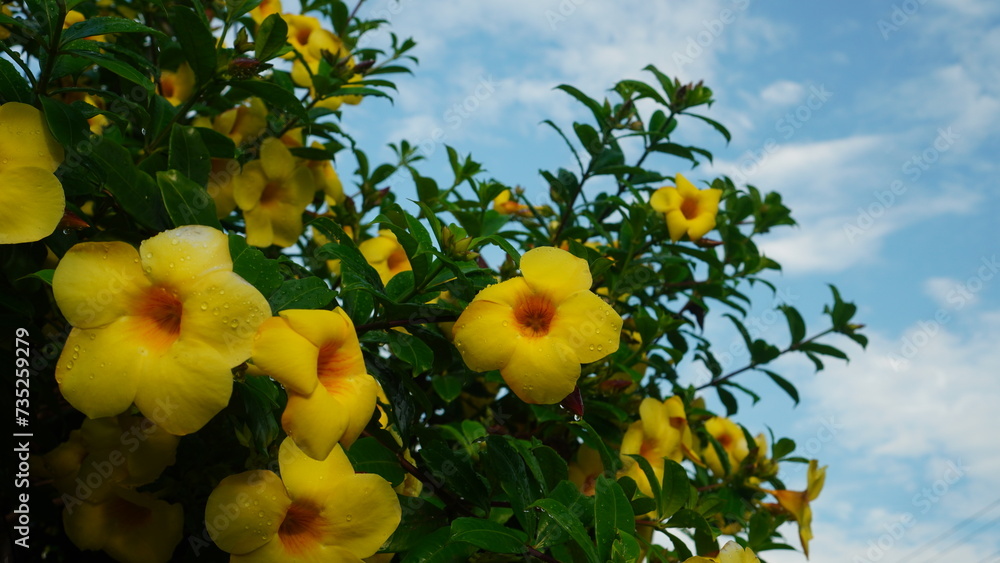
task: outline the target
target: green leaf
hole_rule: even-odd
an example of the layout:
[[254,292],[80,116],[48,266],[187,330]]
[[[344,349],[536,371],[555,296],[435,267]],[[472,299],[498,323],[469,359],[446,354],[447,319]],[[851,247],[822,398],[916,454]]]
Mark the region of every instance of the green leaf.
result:
[[488,469],[497,479],[508,496],[515,516],[525,531],[533,536],[537,529],[537,515],[529,509],[529,505],[535,498],[533,491],[537,490],[529,480],[526,465],[521,457],[504,437],[493,435],[486,438],[487,447]]
[[229,137],[218,132],[213,129],[202,127],[194,127],[194,130],[200,135],[201,140],[207,151],[209,157],[214,158],[231,159],[235,157],[236,147],[234,143]]
[[261,98],[274,108],[290,113],[304,121],[309,121],[308,113],[302,103],[292,92],[272,83],[259,80],[243,80],[229,83],[235,88],[241,89]]
[[183,6],[175,5],[170,20],[184,56],[194,73],[198,84],[203,84],[211,79],[216,71],[217,64],[216,41],[206,23],[190,8]]
[[446,527],[428,535],[425,540],[407,554],[401,563],[463,563],[468,561],[470,556],[477,551],[476,547],[470,544],[462,542],[450,543],[450,528]]
[[684,506],[690,497],[692,487],[688,476],[684,468],[678,463],[665,457],[661,490],[660,507],[658,511],[661,518],[666,518],[671,516]]
[[19,279],[37,279],[42,281],[51,287],[54,273],[54,269],[43,269]]
[[[442,510],[424,498],[398,495],[398,499],[401,505],[402,517],[400,524],[383,547],[381,551],[398,553],[408,552],[421,545],[427,537],[440,528],[449,524],[449,520]],[[465,544],[457,544],[467,547]]]
[[256,58],[262,61],[266,61],[276,56],[281,49],[286,45],[287,40],[288,28],[287,24],[280,14],[275,13],[268,16],[259,26],[255,39],[255,50]]
[[451,375],[438,375],[436,374],[431,377],[431,384],[435,391],[444,401],[449,403],[455,399],[461,394],[465,381],[464,377]]
[[663,496],[661,482],[652,467],[649,461],[640,455],[634,454],[629,454],[629,457],[633,458],[638,464],[649,482],[653,500],[659,505],[662,505],[662,500]]
[[612,555],[612,561],[615,563],[632,563],[639,560],[641,556],[641,547],[633,534],[623,532],[619,534],[619,539],[613,544]]
[[221,230],[221,225],[216,215],[215,203],[204,188],[176,170],[157,172],[157,181],[167,213],[176,227],[187,225],[206,225]]
[[591,126],[587,124],[574,123],[573,126],[578,138],[585,149],[591,156],[595,156],[601,152],[603,148],[598,132]]
[[242,16],[248,13],[261,4],[263,0],[226,0],[226,5],[227,9],[226,20],[228,23],[232,23]]
[[713,538],[710,526],[704,516],[690,509],[681,509],[668,520],[667,527],[685,528],[689,528]]
[[599,127],[603,129],[607,120],[606,112],[604,108],[600,103],[586,95],[576,88],[570,85],[562,84],[555,88],[567,93],[582,103],[591,110]]
[[256,288],[266,297],[270,296],[282,283],[283,279],[278,262],[266,258],[261,251],[248,245],[244,237],[236,234],[229,234],[229,248],[233,263],[233,271]]
[[52,134],[59,143],[65,147],[75,148],[84,146],[88,143],[91,134],[87,120],[80,111],[75,108],[46,96],[40,98],[45,119]]
[[[419,452],[425,466],[432,474],[446,479],[444,487],[455,492],[467,500],[484,508],[488,506],[490,498],[487,488],[480,476],[472,466],[468,457],[464,452],[455,451],[443,439],[425,431],[421,440],[421,448]],[[431,440],[426,438],[432,436]]]
[[148,77],[131,66],[114,57],[100,52],[80,49],[65,50],[65,54],[82,58],[114,73],[125,79],[142,87],[152,94],[154,87],[154,83]]
[[167,230],[169,226],[168,218],[159,189],[151,177],[134,166],[128,150],[111,140],[104,138],[95,144],[90,156],[105,173],[105,186],[122,208],[135,220],[146,228],[159,232]]
[[808,352],[829,356],[845,360],[849,359],[847,355],[842,351],[832,346],[815,342],[808,342],[797,347],[797,351]]
[[597,550],[600,560],[605,561],[610,558],[612,547],[619,530],[630,534],[635,532],[635,521],[631,505],[620,485],[616,482],[603,475],[599,475],[596,482],[594,522]]
[[731,142],[731,135],[727,128],[718,122],[707,117],[695,114],[686,113],[683,115],[686,115],[697,118],[709,124],[721,134],[723,135],[727,142]]
[[433,362],[433,351],[421,340],[411,335],[394,330],[390,330],[385,332],[389,341],[390,351],[401,360],[413,366],[415,373],[421,373],[429,370]]
[[[340,259],[342,272],[350,272],[357,276],[358,281],[363,282],[363,286],[374,290],[383,288],[379,274],[366,260],[353,241],[337,223],[326,217],[321,217],[308,224],[318,230],[332,242],[324,246],[318,253],[318,257],[329,259]],[[356,289],[345,285],[345,290]]]
[[163,33],[132,20],[119,17],[93,17],[74,24],[64,31],[60,38],[63,46],[75,40],[87,38],[92,36],[119,33],[140,33],[152,35],[162,39],[166,37]]
[[365,437],[356,441],[349,449],[345,450],[356,472],[361,473],[371,473],[379,475],[396,487],[404,481],[406,474],[395,454],[383,445],[377,439],[370,437]]
[[169,141],[169,151],[168,164],[169,168],[176,170],[196,184],[203,187],[207,184],[209,174],[211,170],[211,160],[209,152],[203,140],[200,132],[194,127],[175,125],[171,130]]
[[451,528],[452,534],[451,541],[469,543],[487,551],[495,553],[504,553],[517,554],[525,551],[528,537],[523,531],[510,528],[489,520],[474,518],[459,518],[453,521]]
[[805,338],[806,332],[806,326],[802,317],[796,309],[788,305],[783,305],[778,308],[785,314],[788,323],[792,344],[796,344],[800,342]]
[[796,387],[789,381],[783,377],[769,370],[758,368],[761,371],[767,375],[783,390],[791,397],[796,405],[799,403],[800,398]]
[[621,464],[619,456],[612,452],[608,447],[599,433],[588,423],[584,419],[571,423],[570,430],[580,438],[584,444],[597,451],[600,455],[606,474],[612,475],[620,468]]
[[31,88],[27,80],[13,63],[4,58],[0,58],[0,97],[5,102],[9,102],[13,101],[30,104],[33,96]]
[[573,514],[560,502],[551,498],[537,500],[530,508],[539,508],[570,536],[591,563],[600,563],[594,544],[579,518]]
[[308,278],[287,280],[268,299],[275,314],[286,309],[323,309],[332,302],[336,296],[335,292],[331,290],[324,280],[318,277],[313,276]]

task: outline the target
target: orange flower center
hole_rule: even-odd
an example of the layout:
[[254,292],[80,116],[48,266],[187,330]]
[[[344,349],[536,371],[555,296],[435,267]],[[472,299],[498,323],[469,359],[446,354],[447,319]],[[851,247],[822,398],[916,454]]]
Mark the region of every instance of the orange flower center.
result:
[[555,306],[547,297],[539,295],[531,295],[525,299],[516,307],[514,312],[516,321],[520,325],[522,335],[538,337],[548,334],[551,323],[555,315]]
[[155,286],[147,290],[139,299],[134,314],[141,319],[140,333],[143,339],[157,348],[162,349],[174,343],[180,335],[182,318],[183,305],[179,298],[170,290],[161,286]]
[[302,27],[297,30],[296,39],[300,45],[306,45],[310,37],[312,30],[307,27]]
[[268,182],[260,197],[260,204],[263,206],[270,206],[279,201],[282,189],[281,183],[276,182]]
[[689,199],[685,198],[681,204],[680,209],[685,218],[689,220],[696,218],[698,214],[698,201],[695,199]]
[[292,503],[289,507],[278,531],[278,536],[287,552],[297,555],[306,553],[321,541],[324,520],[321,516],[319,507],[307,501],[298,500]]
[[728,434],[723,434],[715,438],[723,447],[723,448],[728,449],[733,442],[733,438]]
[[655,450],[658,444],[656,440],[652,439],[645,439],[640,448],[639,455],[643,457],[648,459],[651,454],[655,453]]
[[135,504],[119,497],[113,501],[111,513],[113,514],[118,525],[129,528],[140,528],[149,522],[152,516],[152,510],[148,508]]
[[395,274],[404,271],[412,270],[404,249],[401,247],[388,256],[387,262],[387,266],[391,274]]
[[169,98],[174,97],[175,93],[175,86],[174,79],[172,75],[162,74],[160,80],[160,89],[161,93],[164,97]]
[[349,346],[344,346],[340,343],[329,343],[320,348],[317,363],[317,375],[320,382],[328,390],[332,392],[339,388],[344,377],[363,374],[366,370],[362,359],[357,351],[351,351]]

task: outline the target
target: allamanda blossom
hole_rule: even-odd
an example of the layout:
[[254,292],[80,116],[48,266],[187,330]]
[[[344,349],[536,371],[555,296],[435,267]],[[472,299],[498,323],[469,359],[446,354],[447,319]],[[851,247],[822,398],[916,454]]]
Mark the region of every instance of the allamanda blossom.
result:
[[404,249],[390,229],[379,230],[379,235],[361,242],[358,248],[366,260],[378,273],[383,284],[387,284],[392,277],[402,272],[413,270]]
[[64,160],[64,150],[50,133],[41,112],[32,106],[16,102],[9,102],[0,106],[0,244],[12,244],[38,241],[53,233],[65,212],[65,195],[59,179],[53,174]]
[[565,251],[550,246],[530,250],[522,256],[520,265],[523,276],[492,285],[479,292],[453,326],[455,343],[469,369],[482,372],[499,369],[502,376],[513,392],[527,403],[556,404],[572,392],[581,374],[581,364],[597,361],[618,350],[622,318],[599,297],[590,291],[592,279],[587,262]]
[[260,159],[246,164],[240,174],[232,180],[235,203],[243,210],[246,224],[247,243],[253,246],[265,247],[275,244],[282,247],[292,246],[303,231],[302,213],[314,197],[315,185],[312,170],[297,162],[288,149],[279,139],[269,138],[262,143]]
[[286,310],[262,323],[254,340],[252,354],[255,365],[285,386],[289,398],[282,417],[282,426],[299,448],[314,459],[325,459],[338,443],[348,447],[356,440],[375,411],[379,387],[373,377],[367,374],[359,342],[352,322],[343,310],[338,308],[334,311],[316,310]]
[[698,556],[687,559],[684,563],[759,563],[760,560],[756,556],[752,549],[742,547],[734,541],[729,541],[720,551],[717,557],[704,557]]
[[[728,418],[714,417],[705,422],[705,429],[720,444],[727,455],[730,472],[734,472],[749,453],[749,446],[742,428]],[[720,458],[711,443],[705,445],[702,454],[705,463],[716,476],[725,476],[726,472]]]
[[676,176],[676,187],[664,187],[657,190],[651,195],[650,204],[653,209],[664,214],[670,236],[673,242],[678,242],[686,233],[693,242],[698,240],[716,227],[716,218],[722,193],[720,189],[698,189],[679,172]]
[[213,532],[213,540],[222,549],[232,554],[231,563],[310,563],[314,562],[355,563],[374,554],[397,527],[401,519],[401,507],[391,484],[376,474],[357,474],[341,448],[337,447],[321,462],[303,454],[291,439],[285,439],[279,449],[280,476],[265,470],[250,471],[224,478],[208,498],[205,515],[206,523]]
[[72,247],[58,264],[53,277],[53,292],[60,310],[73,327],[56,366],[56,380],[66,401],[91,418],[113,416],[125,411],[134,402],[140,410],[174,435],[196,432],[227,404],[232,391],[232,368],[249,358],[255,329],[271,314],[269,305],[259,291],[233,272],[227,236],[218,230],[202,226],[185,226],[156,235],[141,244],[139,250],[124,242],[85,242]]
[[800,540],[804,552],[807,557],[809,553],[808,545],[813,536],[811,529],[812,511],[809,503],[819,497],[825,482],[826,466],[819,468],[817,460],[810,460],[807,476],[807,487],[805,491],[771,490],[762,489],[775,497],[782,508],[792,515],[798,524]]
[[640,419],[630,425],[623,438],[620,452],[624,466],[621,473],[630,476],[635,480],[640,491],[647,495],[652,496],[651,486],[645,473],[640,466],[630,455],[639,455],[648,460],[658,480],[663,481],[663,459],[670,459],[678,463],[686,456],[693,459],[698,459],[692,450],[693,436],[688,424],[683,402],[679,396],[674,396],[662,402],[650,397],[645,398],[641,403],[639,409]]

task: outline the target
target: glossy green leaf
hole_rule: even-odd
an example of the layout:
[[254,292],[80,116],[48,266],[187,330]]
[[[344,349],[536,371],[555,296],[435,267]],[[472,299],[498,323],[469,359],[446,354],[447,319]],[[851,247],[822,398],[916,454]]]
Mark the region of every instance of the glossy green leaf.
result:
[[469,543],[489,552],[518,554],[525,551],[528,537],[523,531],[510,528],[489,520],[474,518],[458,518],[452,522],[451,528],[452,532],[451,541]]
[[165,208],[175,227],[186,225],[207,225],[221,230],[221,225],[216,215],[215,203],[204,188],[176,170],[157,172],[157,181]]

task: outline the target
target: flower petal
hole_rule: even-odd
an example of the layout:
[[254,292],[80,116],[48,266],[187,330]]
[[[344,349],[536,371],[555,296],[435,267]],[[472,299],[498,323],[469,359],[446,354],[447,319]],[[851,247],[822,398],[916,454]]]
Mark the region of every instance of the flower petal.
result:
[[675,174],[676,186],[680,196],[685,199],[698,197],[699,189],[683,175],[679,173]]
[[177,340],[164,357],[147,363],[141,375],[141,382],[135,397],[135,403],[144,415],[163,427],[169,433],[181,436],[197,431],[228,404],[233,384],[231,368],[227,361],[211,348],[191,340]]
[[288,389],[298,394],[307,395],[313,392],[318,384],[317,369],[319,348],[295,331],[284,318],[272,317],[262,323],[254,340],[252,354],[254,364]]
[[315,347],[332,346],[343,346],[347,340],[357,344],[357,337],[351,320],[340,307],[333,311],[292,309],[282,311],[278,314],[286,320],[289,326],[297,333],[310,341]]
[[470,304],[455,323],[453,330],[455,344],[468,367],[474,371],[483,372],[502,368],[509,362],[517,344],[522,337],[515,327],[515,321],[513,311],[509,305],[483,300],[476,300]]
[[323,460],[317,460],[308,456],[290,439],[284,439],[279,448],[279,464],[282,480],[292,500],[304,499],[317,501],[338,492],[337,486],[343,478],[354,474],[354,469],[341,446],[335,446]]
[[549,328],[549,337],[562,339],[569,347],[575,351],[580,362],[585,363],[595,362],[615,352],[619,347],[622,322],[620,315],[600,297],[587,290],[575,293],[557,305],[556,313]]
[[335,491],[330,494],[324,512],[328,525],[323,543],[342,547],[360,557],[372,556],[398,527],[401,519],[401,509],[398,498],[390,483],[378,475],[372,474],[355,474],[339,478],[335,484]]
[[234,555],[229,559],[230,563],[273,563],[277,562],[286,563],[364,563],[362,559],[342,547],[329,545],[317,544],[312,545],[308,551],[294,550],[288,550],[279,538],[275,537],[261,548],[252,552],[242,555]]
[[216,272],[232,272],[233,264],[229,249],[229,239],[224,233],[211,227],[196,225],[187,225],[164,232],[142,242],[139,251],[143,267],[154,283],[165,284],[183,297],[191,286],[192,280]]
[[662,213],[666,213],[672,210],[679,209],[682,199],[677,189],[669,186],[660,188],[653,192],[650,198],[650,205],[656,211]]
[[259,205],[261,197],[267,185],[268,180],[265,176],[262,164],[258,161],[253,161],[243,166],[242,170],[238,175],[233,178],[233,196],[237,205],[244,211],[254,209]]
[[271,218],[270,212],[261,207],[257,207],[249,210],[244,210],[244,217],[246,225],[246,240],[249,245],[261,248],[265,248],[275,243],[275,233]]
[[0,167],[0,186],[4,186],[0,193],[0,244],[12,244],[38,241],[53,233],[63,216],[65,209],[65,197],[61,182],[50,172],[40,167],[20,167],[14,168]]
[[520,339],[507,365],[501,369],[501,374],[508,385],[517,396],[527,403],[538,404],[554,404],[560,402],[573,391],[581,372],[580,363],[574,351],[561,340],[547,337],[525,338]]
[[305,454],[314,459],[321,460],[326,459],[347,430],[350,423],[349,416],[342,402],[328,393],[325,387],[318,385],[311,394],[307,395],[292,392],[288,394],[287,404],[282,415],[282,427],[288,435]]
[[274,472],[263,470],[254,470],[227,477],[220,482],[208,497],[205,512],[205,523],[213,534],[212,539],[220,549],[232,554],[246,554],[263,546],[276,535],[287,510],[291,503],[281,479]]
[[64,160],[64,150],[51,134],[41,112],[33,106],[17,102],[9,102],[0,106],[0,122],[5,128],[0,138],[0,169],[6,169],[8,164],[19,167],[36,167],[53,173]]
[[183,538],[183,509],[181,504],[170,504],[146,493],[138,493],[128,489],[119,489],[119,499],[104,504],[111,510],[114,524],[103,548],[105,552],[117,561],[152,563],[166,563],[172,560],[173,551]]
[[583,290],[589,290],[592,284],[592,278],[587,261],[577,257],[566,251],[553,247],[538,247],[529,251],[522,256],[520,266],[526,283],[537,293],[547,293],[554,302],[558,303],[573,293]]
[[282,202],[274,204],[268,211],[270,223],[273,235],[273,244],[286,248],[293,245],[304,230],[302,215],[305,206],[297,206]]
[[273,138],[268,138],[262,142],[260,160],[267,178],[272,181],[289,178],[292,174],[295,168],[295,160],[287,147],[279,139]]
[[360,435],[375,412],[379,387],[374,378],[366,373],[356,375],[342,376],[332,379],[326,378],[323,383],[329,394],[340,402],[343,409],[347,411],[348,426],[339,441],[343,445],[349,448]]
[[673,242],[677,242],[688,232],[689,226],[689,220],[684,216],[683,212],[678,209],[670,211],[666,215],[666,221],[670,237]]
[[68,338],[56,366],[56,380],[62,394],[70,404],[91,418],[114,416],[124,412],[132,403],[139,387],[139,380],[143,373],[144,360],[135,341],[135,324],[131,317],[124,317],[105,327],[96,329],[73,329]]
[[53,277],[53,294],[62,313],[73,326],[80,328],[93,328],[105,325],[129,313],[129,307],[134,298],[151,285],[139,262],[139,255],[135,248],[123,242],[88,242],[74,245],[64,256],[56,268]]
[[229,363],[230,367],[238,365],[250,357],[254,336],[262,322],[271,317],[270,305],[259,291],[234,272],[227,270],[214,272],[191,284],[184,297],[181,327],[181,339],[194,339],[213,348]]

